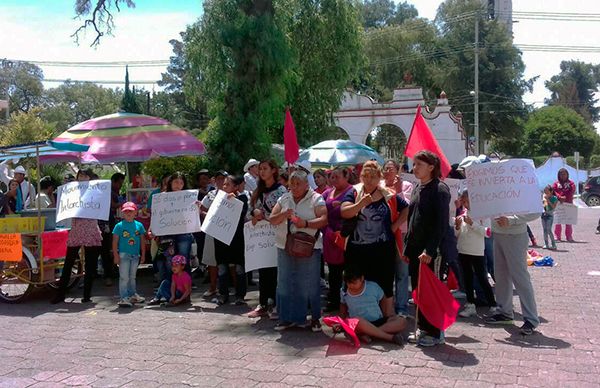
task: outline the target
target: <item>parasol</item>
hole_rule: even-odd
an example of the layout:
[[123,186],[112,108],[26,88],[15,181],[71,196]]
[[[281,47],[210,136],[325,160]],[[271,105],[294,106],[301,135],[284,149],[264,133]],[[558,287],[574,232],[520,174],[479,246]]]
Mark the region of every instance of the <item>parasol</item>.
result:
[[312,146],[300,153],[299,161],[305,160],[309,160],[312,165],[330,166],[341,165],[354,165],[374,159],[382,165],[384,160],[374,149],[366,145],[347,140],[327,140]]
[[[58,136],[54,141],[89,145],[89,150],[81,154],[81,163],[99,163],[104,164],[116,162],[140,162],[156,157],[167,157],[191,155],[196,156],[205,154],[205,145],[191,134],[163,119],[139,114],[121,112],[87,120],[72,127]],[[54,161],[58,156],[41,157],[46,162]]]

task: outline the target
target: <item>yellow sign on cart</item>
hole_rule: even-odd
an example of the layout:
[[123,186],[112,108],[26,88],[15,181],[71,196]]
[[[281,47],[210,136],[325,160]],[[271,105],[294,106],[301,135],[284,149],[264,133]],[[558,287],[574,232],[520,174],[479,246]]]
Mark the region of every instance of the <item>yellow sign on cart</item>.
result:
[[20,234],[0,234],[0,261],[4,261],[19,262],[22,258],[22,243]]
[[[0,233],[38,233],[38,217],[7,217],[5,218],[0,218]],[[45,221],[45,217],[42,217],[41,222],[41,226],[42,232],[44,229]]]

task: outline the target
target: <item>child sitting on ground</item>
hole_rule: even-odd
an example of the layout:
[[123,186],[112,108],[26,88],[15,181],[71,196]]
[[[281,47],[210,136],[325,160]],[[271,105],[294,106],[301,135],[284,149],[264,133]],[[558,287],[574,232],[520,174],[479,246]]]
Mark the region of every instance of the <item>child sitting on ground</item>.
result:
[[163,280],[154,298],[149,303],[149,305],[158,305],[173,306],[191,302],[190,297],[192,289],[192,279],[188,272],[185,271],[186,258],[181,255],[176,255],[171,259],[172,265],[172,275],[171,279]]
[[146,300],[138,294],[136,290],[136,274],[139,263],[144,263],[146,250],[145,229],[141,223],[135,220],[138,210],[136,205],[132,202],[125,202],[121,208],[124,220],[115,225],[113,232],[113,237],[112,246],[115,265],[119,265],[119,273],[120,277],[119,284],[120,301],[117,303],[121,307],[131,307],[133,303],[142,303]]
[[[344,281],[346,285],[341,291],[340,317],[344,319],[349,317],[358,319],[358,324],[355,329],[357,335],[363,341],[369,343],[372,337],[395,343],[401,346],[405,345],[401,332],[406,328],[406,319],[396,316],[384,317],[382,309],[382,305],[384,300],[384,292],[377,283],[370,281],[366,281],[362,272],[357,268],[347,268],[344,272]],[[339,327],[334,327],[334,331],[339,331]]]

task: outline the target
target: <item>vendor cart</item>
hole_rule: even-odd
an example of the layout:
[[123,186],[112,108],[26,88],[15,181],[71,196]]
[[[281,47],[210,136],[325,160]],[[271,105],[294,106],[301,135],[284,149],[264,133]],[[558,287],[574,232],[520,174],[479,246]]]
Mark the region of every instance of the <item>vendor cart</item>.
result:
[[[34,287],[57,287],[64,262],[64,257],[56,257],[56,252],[46,255],[43,246],[43,240],[50,241],[66,237],[68,229],[55,224],[56,209],[28,209],[12,217],[0,218],[0,237],[4,236],[5,240],[21,241],[21,257],[9,257],[7,243],[0,254],[0,301],[11,303],[20,302]],[[53,158],[53,162],[62,162],[77,161],[81,153],[87,151],[90,146],[64,142],[49,141],[5,147],[0,147],[0,162],[30,158],[35,158],[38,172],[40,171],[40,156],[60,155],[60,158]],[[80,259],[73,268],[73,273],[69,287],[74,286],[83,274],[83,264]],[[36,191],[40,192],[39,176]],[[34,205],[36,199],[32,198]]]

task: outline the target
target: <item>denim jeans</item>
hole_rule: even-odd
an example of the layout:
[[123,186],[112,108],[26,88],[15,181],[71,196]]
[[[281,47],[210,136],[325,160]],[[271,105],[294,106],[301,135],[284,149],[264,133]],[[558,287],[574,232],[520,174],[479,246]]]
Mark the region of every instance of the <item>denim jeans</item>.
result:
[[126,253],[120,253],[119,274],[120,275],[119,282],[119,288],[120,298],[123,299],[131,297],[136,293],[136,274],[140,259],[140,255],[134,255]]
[[170,256],[166,257],[161,255],[155,259],[155,264],[159,278],[161,282],[165,280],[170,280],[172,275],[171,266],[172,266],[171,261],[172,258]]
[[408,292],[409,276],[409,268],[408,264],[402,260],[398,260],[396,267],[395,282],[395,310],[396,314],[402,313],[403,314],[408,314],[408,302],[409,296]]
[[191,269],[190,260],[192,243],[194,242],[194,236],[190,233],[182,234],[173,236],[175,245],[175,251],[177,255],[183,255],[186,259],[186,263],[185,268],[186,272],[191,273]]
[[245,297],[247,290],[246,274],[243,266],[238,264],[218,264],[218,282],[219,294],[224,297],[228,298],[229,294],[229,285],[231,277],[229,268],[231,267],[235,268],[236,284],[236,298],[240,298],[242,299]]
[[312,319],[320,319],[321,315],[320,284],[320,265],[321,249],[315,249],[311,257],[302,258],[292,257],[287,254],[284,249],[278,248],[278,270],[277,303],[280,322],[291,322],[302,325],[306,323],[307,312],[307,308],[310,304]]
[[550,246],[549,241],[550,238],[551,245],[552,247],[556,247],[556,242],[554,236],[552,232],[552,226],[554,217],[551,215],[543,214],[541,218],[542,225],[543,229],[543,234],[545,246]]
[[[167,301],[171,300],[171,289],[172,281],[169,279],[162,281],[155,295],[155,298],[159,300],[163,299]],[[183,294],[178,290],[176,290],[175,295],[176,299],[180,298]]]

